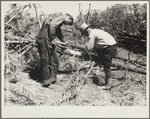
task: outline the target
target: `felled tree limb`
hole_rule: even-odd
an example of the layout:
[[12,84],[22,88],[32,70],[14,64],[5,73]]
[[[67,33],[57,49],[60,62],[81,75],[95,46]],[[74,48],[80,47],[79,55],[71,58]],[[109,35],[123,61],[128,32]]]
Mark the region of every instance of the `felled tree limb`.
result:
[[123,65],[123,62],[119,61],[117,61],[113,60],[112,65],[110,66],[115,67],[119,69],[121,68],[123,70],[127,70],[133,72],[139,73],[142,74],[146,74],[146,70],[142,68],[138,68],[137,66],[130,64],[126,64],[126,66]]
[[28,48],[28,47],[33,45],[33,43],[31,43],[25,46],[21,49],[16,52],[15,54],[16,54],[27,48]]
[[[144,62],[138,61],[130,60],[130,62],[137,62],[135,63],[139,64],[143,66],[146,66],[146,63]],[[125,61],[129,61],[129,60],[122,57],[116,56],[115,59],[119,59]]]
[[[80,54],[81,53],[70,49],[66,49],[68,48],[64,45],[66,44],[61,42],[56,41],[55,44],[56,42],[56,47],[58,52],[61,53],[67,54],[72,56],[75,55],[79,56]],[[23,38],[22,42],[21,40],[20,42],[21,38],[22,37],[15,36],[11,36],[5,35],[5,37],[7,37],[13,40],[15,39],[19,41],[4,41],[7,43],[23,43],[27,42],[28,43],[35,42],[35,40],[28,40],[27,38]],[[130,60],[122,57],[116,56],[115,59],[117,59],[121,60],[125,62],[131,63],[138,66],[139,65],[146,66],[146,63],[144,62],[139,61],[135,60],[134,62],[134,60]],[[76,44],[78,45],[71,44],[69,45],[73,48],[77,48],[83,50],[84,50],[84,49],[83,45],[80,45]],[[144,73],[143,71],[139,71],[139,72],[143,73],[142,72],[145,74],[145,70]],[[58,45],[59,48],[57,48]],[[132,71],[134,70],[132,69],[131,69]],[[120,67],[119,65],[118,67]]]
[[82,68],[79,68],[70,78],[66,86],[65,85],[65,89],[62,95],[62,99],[67,90],[68,86],[70,83],[73,77],[79,73],[79,70]]
[[8,23],[12,21],[17,15],[25,9],[28,5],[25,5],[25,6],[21,8],[17,14],[15,15],[6,23],[4,24],[8,25]]
[[86,80],[85,79],[90,79],[88,77],[88,76],[91,72],[92,71],[95,64],[96,63],[92,62],[90,68],[84,77],[85,78],[84,80],[80,86],[80,87],[77,88],[78,92],[80,90],[85,83]]
[[87,17],[87,24],[89,24],[90,13],[91,5],[90,3],[89,6]]
[[79,2],[79,10],[80,16],[82,23],[86,23],[85,22],[82,15],[81,6],[80,8],[81,4]]
[[[30,36],[31,36],[16,28],[15,27],[9,24],[7,24],[7,26],[11,27],[12,28],[22,33],[24,35],[34,40],[36,39]],[[6,24],[5,24],[6,25]]]
[[5,34],[4,37],[8,39],[9,39],[9,41],[5,41],[3,42],[9,44],[14,43],[12,44],[19,43],[17,44],[22,43],[31,43],[32,41],[32,43],[36,41],[34,40],[30,40],[26,38],[18,37],[19,36],[9,35]]
[[33,41],[28,41],[30,40],[26,41],[5,41],[3,42],[9,44],[13,44],[26,43],[31,43]]
[[38,16],[38,13],[36,4],[33,4],[34,7],[36,12],[36,17],[38,21],[39,25],[39,28],[41,28],[41,24],[40,20]]

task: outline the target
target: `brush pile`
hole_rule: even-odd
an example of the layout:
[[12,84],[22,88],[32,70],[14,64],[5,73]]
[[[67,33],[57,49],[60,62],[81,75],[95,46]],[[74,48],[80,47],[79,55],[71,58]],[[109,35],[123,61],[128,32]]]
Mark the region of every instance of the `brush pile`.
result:
[[[31,4],[16,8],[15,14],[8,13],[5,18],[7,18],[5,22],[4,45],[4,53],[3,57],[4,61],[4,80],[3,78],[4,86],[4,104],[7,105],[39,105],[37,106],[44,105],[49,106],[56,105],[64,106],[62,105],[91,106],[143,106],[147,105],[147,95],[146,64],[146,56],[139,54],[135,54],[131,51],[122,48],[118,48],[118,53],[113,61],[112,70],[112,79],[113,87],[109,90],[102,90],[98,83],[98,78],[104,81],[104,73],[101,64],[97,64],[95,59],[96,55],[94,51],[90,54],[83,58],[79,57],[83,48],[79,43],[74,42],[70,40],[70,46],[67,48],[63,46],[60,42],[56,42],[57,49],[60,59],[60,65],[57,77],[57,82],[51,85],[47,88],[42,87],[40,81],[40,59],[38,50],[36,46],[35,40],[35,36],[37,35],[40,24],[39,19],[31,19],[27,14],[26,8],[30,9],[30,8],[38,6],[34,4]],[[28,22],[26,21],[32,21],[32,23],[24,24]],[[26,20],[22,17],[28,18]],[[26,22],[20,22],[25,20]]]

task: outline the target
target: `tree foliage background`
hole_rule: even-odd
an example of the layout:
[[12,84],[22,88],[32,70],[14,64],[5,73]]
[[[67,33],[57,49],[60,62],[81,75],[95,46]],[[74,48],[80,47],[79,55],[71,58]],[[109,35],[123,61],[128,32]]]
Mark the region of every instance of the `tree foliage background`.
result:
[[[141,53],[146,52],[146,45],[147,37],[146,39],[147,29],[147,4],[139,5],[141,4],[131,4],[133,5],[125,4],[118,4],[106,9],[106,11],[95,10],[91,10],[90,19],[90,23],[92,28],[99,28],[104,30],[108,32],[117,40],[118,44],[118,46],[120,46],[130,50],[133,48],[134,48],[134,52],[138,52]],[[81,20],[79,16],[78,15],[78,19],[76,23],[75,24],[76,27],[80,25],[81,24]],[[88,12],[86,12],[83,17],[86,23]]]
[[[123,47],[118,49],[124,50],[116,55],[120,56],[124,56],[123,58],[114,60],[115,68],[119,67],[117,72],[113,76],[119,77],[123,75],[126,76],[124,80],[121,77],[121,81],[126,80],[125,82],[113,91],[117,93],[116,99],[111,95],[107,97],[106,93],[104,91],[104,95],[108,98],[112,97],[111,104],[117,99],[119,101],[114,102],[118,104],[116,105],[145,105],[146,97],[146,75],[137,74],[140,72],[145,72],[142,74],[146,74],[146,66],[145,55],[143,58],[143,54],[146,54],[146,40],[147,12],[147,8],[146,4],[142,5],[137,4],[129,5],[121,4],[117,4],[108,9],[107,7],[106,11],[94,10],[90,10],[90,15],[88,10],[84,12],[83,17],[85,22],[91,24],[91,28],[99,28],[104,30],[108,32],[113,35],[118,42],[118,46]],[[19,98],[10,98],[11,102],[18,103],[22,105],[32,105],[37,104],[44,105],[43,101],[49,103],[49,99],[52,106],[53,104],[52,97],[55,103],[57,96],[53,94],[48,91],[54,91],[54,94],[56,94],[56,90],[50,90],[46,91],[50,98],[41,98],[39,103],[32,99],[32,95],[39,95],[40,90],[43,96],[43,89],[34,82],[36,84],[34,86],[30,79],[36,79],[37,80],[40,76],[40,72],[35,71],[39,68],[40,70],[40,58],[36,47],[32,46],[33,42],[23,43],[27,40],[35,40],[40,28],[41,23],[46,15],[42,12],[37,14],[37,9],[41,6],[37,4],[30,4],[21,6],[17,4],[10,4],[11,8],[5,15],[4,28],[5,42],[5,48],[4,50],[5,54],[4,58],[5,62],[4,61],[5,71],[4,69],[5,83],[7,85],[7,81],[13,83],[17,89],[8,87],[5,85],[5,91],[10,91],[15,93],[20,94]],[[68,26],[64,25],[61,29],[65,38],[70,44],[75,43],[84,45],[86,41],[86,37],[82,37],[79,28],[82,22],[79,15],[76,20],[75,24],[72,26]],[[91,86],[87,85],[87,87],[83,93],[79,94],[79,100],[75,101],[81,103],[84,98],[92,100],[92,105],[93,105],[93,101],[94,98],[100,102],[94,102],[94,103],[99,104],[104,106],[104,101],[108,105],[108,100],[104,99],[103,95],[99,95],[99,91],[97,94],[102,97],[97,98],[95,91],[95,85],[93,85],[94,90],[91,90]],[[81,66],[87,63],[85,59],[81,61],[74,57],[60,57],[62,65],[67,64],[71,64],[68,69],[73,73],[71,65],[77,69],[79,65],[75,65],[81,62]],[[75,76],[73,81],[77,80],[83,76],[85,71],[83,69],[83,73],[75,74],[80,70],[77,70],[70,78],[70,74],[65,75],[64,79],[69,80],[66,85],[63,81],[61,86],[65,86],[65,91],[67,90],[66,86],[68,86],[71,79],[71,77],[73,78],[74,74],[79,76]],[[35,93],[33,94],[29,92],[26,100],[24,92],[25,87],[35,89]],[[142,54],[134,54],[130,52],[133,49],[137,52],[144,53]],[[24,85],[23,89],[18,88],[18,83],[17,82]],[[76,97],[76,93],[71,90],[71,96]],[[57,87],[58,95],[62,89],[58,90],[61,87]],[[6,94],[5,101],[9,100]],[[131,50],[126,52],[125,48]],[[134,60],[129,56],[133,55]],[[137,73],[129,72],[128,70],[133,71]],[[64,74],[60,74],[61,78],[62,78]],[[103,77],[103,71],[97,71],[102,73]],[[67,99],[74,101],[69,97]],[[13,41],[17,41],[17,43],[13,43]],[[31,11],[34,11],[32,16]],[[85,100],[87,103],[91,102]],[[139,58],[141,62],[139,64]],[[90,96],[86,96],[87,93]],[[125,94],[124,91],[128,92]],[[84,68],[87,70],[89,68]],[[95,96],[93,99],[93,94]],[[31,84],[30,86],[27,84]],[[133,91],[135,90],[135,94]],[[83,86],[84,84],[80,85]],[[22,92],[18,93],[15,92]],[[27,76],[30,75],[30,77]],[[134,94],[132,95],[130,93]]]
[[[134,52],[139,53],[146,54],[147,28],[147,4],[117,4],[113,6],[109,8],[109,6],[105,11],[95,10],[91,10],[89,15],[89,11],[87,10],[84,12],[83,17],[84,20],[87,24],[87,16],[89,16],[89,25],[90,23],[92,28],[99,28],[104,30],[111,34],[117,40],[118,44],[118,46],[123,47],[131,51],[134,47]],[[47,16],[43,13],[41,13],[37,16],[39,16],[39,21],[36,16],[36,15],[32,15],[27,11],[32,10],[36,14],[36,10],[41,6],[37,4],[30,4],[23,6],[18,6],[18,4],[11,4],[11,10],[6,13],[5,18],[5,24],[14,16],[16,15],[13,19],[9,24],[22,31],[24,34],[19,32],[11,27],[7,25],[5,25],[5,30],[6,33],[10,33],[14,35],[18,35],[23,37],[27,34],[28,34],[34,37],[38,34],[39,28],[39,22],[42,22],[44,17]],[[83,44],[86,42],[84,37],[82,38],[79,30],[79,26],[80,26],[82,22],[79,15],[76,19],[75,23],[72,27],[66,26],[62,28],[64,36],[66,37],[66,40],[74,42],[74,41]],[[22,9],[21,13],[19,11]],[[19,12],[19,14],[17,15],[16,14]]]

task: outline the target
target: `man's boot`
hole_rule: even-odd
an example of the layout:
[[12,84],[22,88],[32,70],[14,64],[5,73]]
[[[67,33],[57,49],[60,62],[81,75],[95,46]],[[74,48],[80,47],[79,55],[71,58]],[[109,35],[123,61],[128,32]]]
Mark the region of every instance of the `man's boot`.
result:
[[111,87],[111,83],[110,82],[111,78],[109,77],[105,79],[106,84],[104,85],[106,85],[106,89],[110,89]]
[[41,86],[48,87],[51,83],[51,79],[50,81],[51,75],[51,67],[48,65],[45,66],[44,64],[42,67],[42,78],[43,82],[42,80],[43,85]]
[[105,80],[103,77],[98,77],[96,74],[96,78],[98,79],[98,85],[100,86],[104,86],[106,81]]
[[57,78],[57,72],[58,68],[56,67],[59,67],[55,64],[53,64],[53,70],[51,74],[51,80],[53,84],[56,82]]
[[56,78],[54,74],[54,67],[53,66],[49,66],[49,69],[50,75],[48,79],[43,81],[43,85],[44,87],[48,87],[50,84],[55,82],[56,80]]
[[111,85],[110,82],[111,78],[109,77],[110,78],[105,78],[105,86],[100,87],[101,89],[106,90],[110,90],[111,89]]

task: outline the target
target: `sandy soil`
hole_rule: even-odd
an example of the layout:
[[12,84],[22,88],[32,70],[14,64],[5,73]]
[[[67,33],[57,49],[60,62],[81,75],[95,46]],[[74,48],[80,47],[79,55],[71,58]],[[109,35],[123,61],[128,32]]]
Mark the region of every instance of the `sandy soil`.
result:
[[[127,72],[127,76],[124,76],[125,71],[112,68],[112,78],[111,83],[112,81],[113,87],[109,90],[103,90],[97,83],[97,78],[93,75],[96,74],[100,79],[104,78],[104,74],[103,69],[98,66],[94,67],[93,71],[89,74],[88,79],[82,78],[89,69],[79,71],[78,78],[77,76],[70,79],[72,75],[73,75],[75,71],[73,71],[71,66],[73,66],[75,62],[75,58],[70,58],[67,60],[61,60],[61,65],[57,77],[57,81],[55,84],[51,84],[48,88],[42,87],[39,81],[40,71],[36,69],[29,70],[29,68],[23,68],[21,64],[17,63],[16,67],[14,72],[10,71],[10,66],[6,71],[4,87],[4,95],[5,93],[4,99],[4,104],[8,106],[21,106],[25,105],[50,106],[62,106],[66,105],[87,106],[146,106],[146,75],[136,73],[132,72]],[[89,61],[84,61],[85,64]],[[70,63],[72,65],[67,65]],[[85,83],[82,85],[83,81]],[[82,87],[79,89],[80,85]],[[67,85],[67,90],[66,88]]]

